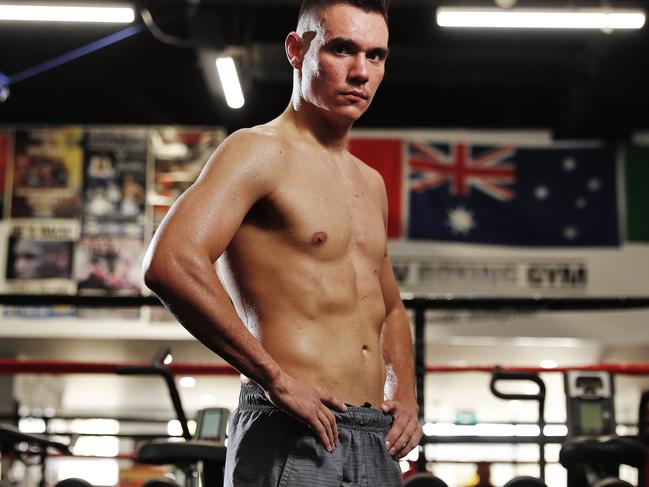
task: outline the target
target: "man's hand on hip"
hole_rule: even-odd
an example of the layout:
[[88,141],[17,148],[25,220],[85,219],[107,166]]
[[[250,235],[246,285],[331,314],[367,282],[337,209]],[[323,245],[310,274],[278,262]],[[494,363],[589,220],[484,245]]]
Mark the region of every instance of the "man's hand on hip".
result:
[[393,416],[394,420],[391,428],[386,437],[386,444],[390,454],[394,459],[400,459],[418,445],[423,433],[422,427],[418,420],[418,410],[417,406],[410,406],[406,403],[393,400],[387,400],[382,403],[381,407],[382,411]]
[[338,433],[335,417],[329,408],[342,412],[346,411],[346,407],[342,401],[323,389],[300,382],[284,373],[281,379],[268,389],[266,393],[271,402],[281,409],[305,423],[313,430],[316,437],[330,453],[339,444]]

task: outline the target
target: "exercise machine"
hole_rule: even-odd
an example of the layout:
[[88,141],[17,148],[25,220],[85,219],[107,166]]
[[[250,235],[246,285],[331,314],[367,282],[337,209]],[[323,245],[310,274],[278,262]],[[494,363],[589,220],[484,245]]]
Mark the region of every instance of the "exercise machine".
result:
[[[529,373],[505,371],[496,366],[492,373],[490,384],[490,390],[496,397],[507,400],[533,401],[538,402],[538,419],[537,423],[539,428],[538,447],[539,445],[539,461],[540,477],[539,479],[527,476],[520,476],[513,479],[506,483],[504,487],[547,487],[545,483],[545,441],[544,430],[545,424],[544,413],[546,389],[545,384],[538,374],[534,373]],[[538,392],[529,394],[523,393],[505,393],[498,389],[497,385],[502,382],[507,381],[530,381],[535,383],[538,387]]]
[[[165,351],[156,356],[149,366],[119,366],[116,372],[121,375],[152,375],[162,377],[166,384],[178,420],[182,430],[183,441],[154,440],[143,445],[137,453],[137,462],[160,465],[174,465],[184,473],[184,487],[196,487],[200,485],[214,487],[223,487],[223,469],[225,464],[226,450],[224,444],[226,427],[229,411],[223,408],[207,408],[198,412],[196,433],[193,438],[189,430],[188,422],[172,372],[162,364],[169,351]],[[148,480],[142,487],[179,487],[176,482],[168,478]]]
[[568,487],[635,487],[619,478],[619,466],[625,464],[639,469],[639,487],[643,485],[642,472],[646,456],[645,447],[641,441],[635,438],[617,436],[614,405],[614,385],[612,376],[609,372],[593,371],[570,371],[564,373],[568,432],[567,438],[560,451],[560,463],[568,470]]
[[[46,436],[21,432],[17,427],[4,423],[0,428],[0,459],[2,463],[0,470],[0,487],[13,487],[17,485],[21,485],[19,481],[10,477],[10,466],[16,459],[27,465],[40,465],[41,473],[38,487],[45,487],[45,471],[49,447],[64,455],[72,455],[68,445],[49,440]],[[57,483],[55,487],[93,487],[89,483],[81,479],[64,479]],[[37,458],[35,463],[32,459]]]

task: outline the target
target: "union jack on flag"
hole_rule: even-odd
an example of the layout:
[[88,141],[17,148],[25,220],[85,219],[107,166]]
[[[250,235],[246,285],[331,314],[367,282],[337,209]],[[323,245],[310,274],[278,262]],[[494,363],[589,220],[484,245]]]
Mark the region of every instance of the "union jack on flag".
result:
[[469,195],[472,187],[500,201],[511,201],[515,195],[512,187],[515,181],[516,171],[512,162],[506,160],[517,151],[513,146],[501,146],[483,151],[479,153],[473,153],[471,147],[463,143],[448,145],[448,153],[435,145],[410,142],[409,147],[410,180],[411,190],[415,192],[420,192],[439,187],[448,182],[450,186],[450,191],[453,196],[464,197]]

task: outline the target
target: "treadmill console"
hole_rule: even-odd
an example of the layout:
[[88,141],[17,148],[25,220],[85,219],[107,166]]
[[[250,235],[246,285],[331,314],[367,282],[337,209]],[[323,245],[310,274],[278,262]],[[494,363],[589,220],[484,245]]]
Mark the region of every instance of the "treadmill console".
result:
[[229,410],[225,408],[210,407],[198,411],[196,421],[196,431],[194,437],[195,440],[213,441],[223,443],[226,437],[226,428],[229,415]]
[[564,381],[566,397],[568,432],[568,437],[615,435],[615,424],[613,383],[611,374],[607,372],[591,371],[569,371],[564,374]]

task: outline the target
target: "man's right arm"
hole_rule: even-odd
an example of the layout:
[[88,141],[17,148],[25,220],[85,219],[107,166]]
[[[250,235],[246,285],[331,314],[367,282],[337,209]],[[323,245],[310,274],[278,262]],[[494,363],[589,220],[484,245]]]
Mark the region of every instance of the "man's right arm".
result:
[[257,136],[243,132],[234,134],[226,140],[210,159],[197,180],[178,200],[169,211],[154,236],[145,256],[144,273],[146,285],[154,291],[184,327],[206,346],[220,355],[244,374],[264,387],[270,385],[279,373],[279,367],[268,355],[254,337],[247,333],[217,276],[213,264],[226,248],[250,207],[265,195],[272,191],[275,180],[272,169],[274,157],[263,161],[249,148]]
[[324,392],[296,381],[286,374],[242,323],[215,272],[214,262],[226,249],[250,208],[258,201],[273,192],[282,177],[281,147],[273,137],[246,130],[235,133],[224,142],[210,159],[195,184],[183,194],[168,212],[153,238],[144,260],[145,284],[153,290],[184,327],[201,342],[263,388],[274,403],[311,426],[325,447],[331,449],[337,441],[335,418],[326,405],[340,410],[345,408],[342,403]]

